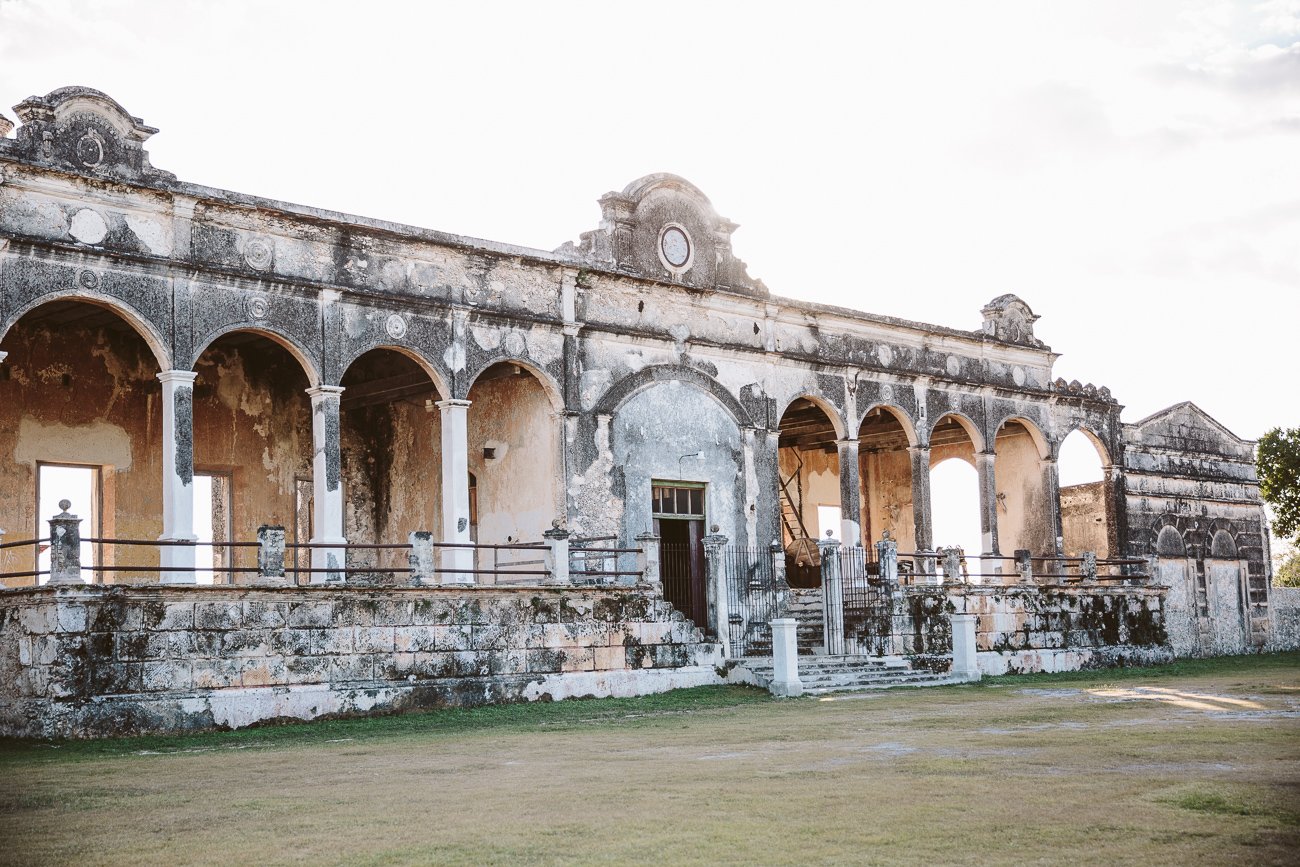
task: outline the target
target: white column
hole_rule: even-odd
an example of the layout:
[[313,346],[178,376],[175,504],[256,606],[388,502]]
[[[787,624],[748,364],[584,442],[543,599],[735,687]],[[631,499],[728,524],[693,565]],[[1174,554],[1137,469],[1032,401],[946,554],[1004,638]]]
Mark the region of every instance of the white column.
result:
[[307,389],[312,405],[313,439],[313,515],[314,535],[310,543],[323,546],[310,548],[312,569],[339,570],[326,572],[312,572],[309,579],[312,584],[341,582],[345,580],[345,539],[343,533],[343,506],[341,476],[339,413],[342,386],[319,386]]
[[976,626],[977,616],[973,614],[950,614],[953,649],[953,659],[951,671],[952,679],[968,682],[981,680],[981,675],[977,657]]
[[[449,399],[437,402],[441,414],[442,482],[442,496],[443,542],[464,545],[471,543],[468,474],[467,416],[471,401]],[[442,568],[447,571],[442,576],[442,583],[458,584],[474,584],[473,565],[473,549],[466,547],[443,548]]]
[[[163,504],[161,541],[194,543],[198,540],[194,531],[193,444],[193,388],[196,372],[183,370],[169,370],[158,373],[162,386],[162,448]],[[160,582],[171,584],[194,584],[197,578],[193,570],[196,563],[196,552],[192,544],[160,546]]]
[[794,697],[803,694],[803,687],[798,674],[797,629],[797,621],[791,617],[771,620],[773,655],[773,678],[768,690],[774,695],[780,697]]
[[982,553],[984,557],[996,557],[1000,554],[997,521],[997,497],[995,471],[995,452],[976,452],[975,459],[979,482]]

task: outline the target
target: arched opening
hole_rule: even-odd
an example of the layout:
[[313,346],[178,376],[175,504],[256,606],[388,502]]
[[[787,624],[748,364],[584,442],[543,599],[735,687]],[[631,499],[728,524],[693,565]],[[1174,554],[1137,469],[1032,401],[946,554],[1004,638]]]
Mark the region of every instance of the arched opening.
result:
[[[209,546],[197,551],[202,568],[210,555],[214,581],[230,580],[221,570],[233,565],[245,568],[256,565],[251,550],[222,547],[222,541],[255,541],[258,527],[264,524],[285,526],[287,543],[305,544],[312,539],[312,406],[307,391],[311,381],[299,360],[277,341],[254,331],[233,331],[214,340],[203,351],[194,365],[193,420],[194,473],[197,481],[211,476],[212,485],[195,484],[196,491],[213,493],[210,502],[195,502],[196,535],[209,537]],[[306,569],[311,564],[308,549],[300,548],[286,554],[286,567]]]
[[[377,348],[362,354],[349,365],[340,383],[344,389],[340,402],[340,465],[345,495],[344,536],[354,544],[405,544],[411,531],[438,531],[441,526],[441,482],[438,457],[441,449],[441,425],[435,402],[444,398],[428,373],[416,361],[395,349]],[[373,568],[379,571],[407,568],[405,551],[353,548],[348,551],[349,568]],[[389,580],[394,573],[377,574],[353,573],[348,581]]]
[[1182,558],[1186,556],[1185,544],[1181,535],[1175,527],[1166,525],[1158,532],[1156,543],[1156,552],[1158,556],[1170,558]]
[[980,516],[980,487],[975,457],[980,445],[977,431],[969,420],[953,413],[940,418],[933,427],[930,437],[930,468],[932,538],[936,548],[959,546],[967,556],[978,556],[982,549],[982,532]]
[[[1029,550],[1035,557],[1055,554],[1056,516],[1046,460],[1048,453],[1046,442],[1038,428],[1026,420],[1010,419],[1003,423],[996,434],[994,445],[994,469],[998,547],[1003,556],[1018,550]],[[1003,565],[1002,560],[986,564],[991,570]]]
[[842,513],[838,441],[839,434],[830,414],[810,398],[804,397],[792,402],[781,417],[779,428],[778,453],[779,491],[782,539],[786,552],[786,579],[793,588],[820,587],[820,559],[816,541],[827,536],[840,537]]
[[[48,519],[59,512],[60,499],[72,501],[70,511],[83,519],[79,529],[83,538],[157,539],[161,531],[162,451],[159,363],[157,353],[139,328],[113,307],[70,298],[44,303],[23,314],[4,335],[0,351],[8,354],[0,364],[0,497],[6,504],[3,525],[8,541],[49,537]],[[139,581],[144,574],[114,567],[158,567],[158,550],[148,546],[119,546],[82,543],[83,578],[109,583]],[[0,572],[30,572],[49,560],[45,545],[0,550]],[[7,587],[43,583],[46,577],[24,576],[4,580]]]
[[1074,430],[1061,443],[1057,464],[1059,476],[1063,548],[1066,555],[1076,557],[1085,551],[1095,551],[1099,557],[1110,557],[1111,522],[1109,516],[1108,502],[1111,496],[1105,480],[1103,450],[1084,430]]
[[[477,541],[485,546],[543,542],[542,534],[564,515],[559,425],[551,395],[534,372],[516,362],[503,362],[491,365],[478,375],[468,393],[470,404],[467,421],[468,468],[475,481]],[[513,557],[507,552],[480,552],[479,568],[486,569],[512,562],[537,560],[536,551]],[[522,569],[540,569],[535,563]]]
[[912,458],[908,448],[915,443],[915,436],[901,412],[889,407],[879,406],[872,409],[864,416],[858,433],[859,445],[860,481],[862,489],[862,520],[864,546],[883,538],[886,532],[901,545],[901,550],[916,550],[915,533]]
[[1224,530],[1217,530],[1211,539],[1210,556],[1219,559],[1234,560],[1238,558],[1237,546],[1231,534]]

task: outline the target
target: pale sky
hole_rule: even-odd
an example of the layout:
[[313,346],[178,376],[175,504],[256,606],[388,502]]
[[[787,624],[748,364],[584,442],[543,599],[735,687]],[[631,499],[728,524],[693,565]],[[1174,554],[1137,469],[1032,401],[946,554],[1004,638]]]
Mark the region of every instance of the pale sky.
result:
[[1294,382],[1300,283],[1300,0],[944,3],[469,3],[0,0],[0,110],[71,83],[98,88],[161,131],[147,144],[154,164],[192,182],[548,250],[597,225],[599,196],[649,172],[670,171],[695,182],[739,228],[735,251],[774,293],[966,329],[978,328],[983,303],[1013,291],[1041,315],[1036,333],[1062,355],[1056,374],[1111,387],[1130,422],[1182,400],[1193,400],[1240,436],[1254,439],[1271,426],[1300,426]]

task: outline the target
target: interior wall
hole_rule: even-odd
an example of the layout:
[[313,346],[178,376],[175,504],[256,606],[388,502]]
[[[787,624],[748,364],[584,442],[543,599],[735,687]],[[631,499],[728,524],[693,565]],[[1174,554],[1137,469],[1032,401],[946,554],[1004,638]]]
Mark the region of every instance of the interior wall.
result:
[[[438,401],[440,396],[429,381],[427,391],[369,405],[349,406],[349,388],[359,392],[368,383],[407,374],[423,379],[424,374],[415,363],[393,352],[367,353],[352,364],[343,379],[344,390],[340,416],[340,459],[344,490],[344,536],[351,542],[370,544],[405,544],[411,531],[428,531],[441,538],[441,419],[437,408],[428,409],[425,401]],[[405,552],[349,551],[349,563],[354,566],[374,564],[406,567]]]
[[[559,451],[559,421],[542,386],[529,372],[491,378],[480,378],[469,391],[468,432],[468,466],[477,481],[478,513],[478,542],[487,544],[504,543],[508,540],[541,543],[543,534],[564,511]],[[494,449],[494,458],[485,457],[484,448]]]
[[1109,535],[1106,519],[1105,505],[1106,487],[1104,481],[1062,487],[1060,491],[1064,551],[1067,556],[1079,556],[1083,551],[1094,550],[1099,558],[1109,557],[1108,543]]
[[[58,325],[20,320],[7,334],[0,348],[10,354],[0,365],[0,524],[6,541],[49,537],[48,515],[36,515],[37,464],[51,462],[105,466],[101,481],[104,534],[118,538],[155,539],[161,534],[161,392],[157,362],[145,342],[135,332],[119,327]],[[103,553],[106,564],[157,566],[157,549],[144,546],[118,546]],[[0,571],[27,571],[35,568],[32,548],[0,550]],[[70,511],[87,519],[92,514],[90,503],[73,503]],[[36,584],[34,578],[5,579],[4,587]],[[90,536],[97,530],[86,520],[81,526],[82,536]],[[124,572],[119,580],[133,580]]]
[[298,362],[287,351],[263,337],[244,343],[222,337],[205,351],[195,366],[197,377],[194,390],[194,455],[196,470],[230,473],[232,487],[231,533],[234,541],[255,541],[258,527],[263,524],[285,526],[288,540],[293,541],[295,516],[295,477],[311,478],[313,445],[310,397],[305,393],[310,383]]
[[912,486],[911,455],[906,449],[867,453],[862,456],[863,470],[861,477],[865,500],[864,513],[868,519],[864,524],[864,535],[869,531],[870,539],[864,538],[864,544],[871,545],[883,538],[883,532],[887,529],[903,551],[914,551],[915,533]]
[[811,536],[818,539],[825,538],[825,529],[832,529],[838,539],[841,527],[820,527],[817,506],[822,505],[841,507],[839,479],[839,456],[837,450],[829,452],[819,448],[805,450],[792,447],[783,447],[778,449],[778,462],[781,478],[788,481],[788,487],[795,503],[799,504],[800,484],[803,496],[801,513],[806,527]]
[[[747,488],[744,473],[744,451],[739,427],[715,399],[692,385],[669,381],[648,388],[626,402],[613,417],[611,440],[615,496],[623,501],[610,504],[611,511],[622,511],[622,543],[631,543],[635,535],[652,529],[651,480],[680,480],[706,483],[706,529],[715,524],[734,546],[750,546],[745,515],[756,507],[753,492]],[[682,459],[694,453],[699,457]]]
[[1003,555],[1009,556],[1017,549],[1028,549],[1035,555],[1047,555],[1055,552],[1054,528],[1038,446],[1026,430],[1018,425],[1003,427],[996,439],[994,472],[996,492],[1000,495],[997,508],[998,544]]

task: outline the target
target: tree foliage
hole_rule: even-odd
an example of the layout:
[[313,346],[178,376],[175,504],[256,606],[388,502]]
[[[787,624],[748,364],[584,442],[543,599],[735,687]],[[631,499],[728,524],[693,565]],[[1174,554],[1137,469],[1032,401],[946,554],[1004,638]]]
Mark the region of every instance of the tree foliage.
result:
[[1300,587],[1300,551],[1295,551],[1283,560],[1274,577],[1275,586],[1292,587]]
[[1274,530],[1279,537],[1293,539],[1300,537],[1300,428],[1285,429],[1275,428],[1265,433],[1258,441],[1256,460],[1262,497],[1273,507],[1276,519]]

